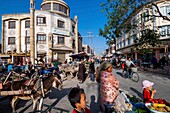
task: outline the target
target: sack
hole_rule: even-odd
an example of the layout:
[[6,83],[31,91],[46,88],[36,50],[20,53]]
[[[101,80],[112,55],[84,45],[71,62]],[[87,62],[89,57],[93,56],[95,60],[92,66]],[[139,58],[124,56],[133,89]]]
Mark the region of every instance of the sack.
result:
[[129,101],[125,93],[123,92],[121,92],[117,97],[115,101],[114,100],[115,104],[115,108],[114,108],[116,112],[120,113],[124,113],[128,111],[132,111],[132,107],[133,107],[131,103]]

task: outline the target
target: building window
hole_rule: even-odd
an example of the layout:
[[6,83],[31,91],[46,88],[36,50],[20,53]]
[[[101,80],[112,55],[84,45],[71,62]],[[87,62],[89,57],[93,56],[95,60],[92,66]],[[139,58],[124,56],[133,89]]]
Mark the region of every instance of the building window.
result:
[[149,11],[147,10],[144,14],[144,20],[145,22],[149,21]]
[[51,3],[47,3],[42,6],[42,10],[51,10]]
[[133,42],[136,43],[137,41],[137,36],[135,35],[133,35]]
[[59,5],[59,11],[63,12],[63,13],[67,14],[67,8],[64,6],[60,4]]
[[170,12],[170,6],[162,6],[161,8],[160,6],[160,11],[163,16],[170,16],[169,14]]
[[53,5],[53,9],[59,11],[59,4],[55,3]]
[[46,17],[37,17],[37,25],[45,25],[46,23]]
[[64,45],[64,37],[62,36],[58,36],[58,44],[60,44]]
[[30,44],[30,36],[26,36],[28,37],[25,37],[25,44]]
[[73,40],[72,44],[72,48],[75,49],[75,40]]
[[120,42],[120,48],[122,48],[122,42]]
[[131,41],[129,37],[128,39],[128,45],[132,44],[131,43]]
[[170,13],[169,15],[170,11],[170,6],[166,6],[166,16],[170,16]]
[[170,36],[170,26],[167,26],[167,35]]
[[141,14],[141,22],[145,22],[149,21],[149,11],[147,11]]
[[161,34],[160,32],[161,36],[166,36],[166,28],[167,30],[166,26],[160,28]]
[[46,43],[46,34],[37,34],[37,43]]
[[8,37],[8,45],[15,45],[15,37]]
[[15,26],[16,22],[14,21],[9,21],[8,25],[9,23],[8,28],[11,29],[15,29],[16,24]]
[[123,40],[124,48],[126,45],[126,40]]
[[117,44],[117,49],[119,49],[119,44]]
[[30,20],[26,20],[25,23],[25,28],[30,28]]
[[72,31],[74,34],[75,28],[75,26],[72,26]]
[[140,36],[146,36],[146,35],[148,31],[148,29],[144,29],[146,30],[142,30],[140,33]]
[[65,28],[65,24],[64,26],[65,22],[64,21],[58,20],[58,28]]

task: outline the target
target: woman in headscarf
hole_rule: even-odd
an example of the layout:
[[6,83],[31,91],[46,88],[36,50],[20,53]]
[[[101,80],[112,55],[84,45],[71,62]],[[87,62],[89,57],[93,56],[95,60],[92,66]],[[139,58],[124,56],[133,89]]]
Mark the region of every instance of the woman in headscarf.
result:
[[101,105],[101,109],[104,113],[105,111],[104,104],[106,103],[113,104],[119,93],[119,82],[112,73],[112,64],[110,62],[106,61],[105,61],[101,64],[100,69],[100,95],[101,101],[100,99]]

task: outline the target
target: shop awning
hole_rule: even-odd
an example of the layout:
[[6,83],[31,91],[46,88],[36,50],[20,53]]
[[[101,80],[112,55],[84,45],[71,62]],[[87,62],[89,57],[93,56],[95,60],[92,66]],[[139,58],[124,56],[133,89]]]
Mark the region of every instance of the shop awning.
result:
[[85,52],[80,52],[78,53],[77,53],[69,55],[71,57],[75,58],[79,58],[88,57],[88,54]]

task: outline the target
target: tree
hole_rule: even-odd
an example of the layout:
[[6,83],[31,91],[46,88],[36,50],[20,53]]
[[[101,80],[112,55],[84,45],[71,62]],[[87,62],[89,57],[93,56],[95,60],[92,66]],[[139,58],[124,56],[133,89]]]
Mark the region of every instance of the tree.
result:
[[152,53],[153,51],[152,47],[153,48],[154,47],[158,47],[161,43],[159,40],[160,36],[157,32],[158,31],[147,29],[146,29],[144,33],[143,31],[141,38],[136,42],[135,49],[137,50],[142,54]]
[[[116,43],[116,38],[119,38],[122,34],[122,32],[128,33],[131,30],[141,27],[135,24],[131,23],[132,22],[127,20],[133,17],[135,11],[143,7],[147,8],[152,10],[153,6],[155,9],[153,10],[157,10],[158,14],[156,16],[152,11],[152,15],[144,15],[146,18],[146,16],[150,16],[151,18],[149,19],[154,19],[154,17],[160,17],[166,20],[170,21],[170,19],[166,16],[162,15],[156,3],[152,1],[142,0],[107,0],[107,2],[102,4],[101,3],[102,11],[102,12],[106,14],[107,18],[107,22],[104,26],[104,29],[99,29],[99,35],[104,37],[107,41],[107,44],[114,40],[114,43]],[[159,41],[158,42],[160,41],[154,38],[159,38],[156,36],[160,36],[156,33],[148,34],[153,36],[152,38],[148,37],[149,36],[144,37],[146,36],[140,37],[143,38],[138,41],[139,45],[145,44],[146,42],[147,41],[148,41],[147,44],[149,45],[156,46],[152,43],[155,43],[155,41]],[[141,26],[144,28],[146,28],[145,24]],[[148,40],[142,41],[145,39],[147,39],[147,37],[150,39]]]

